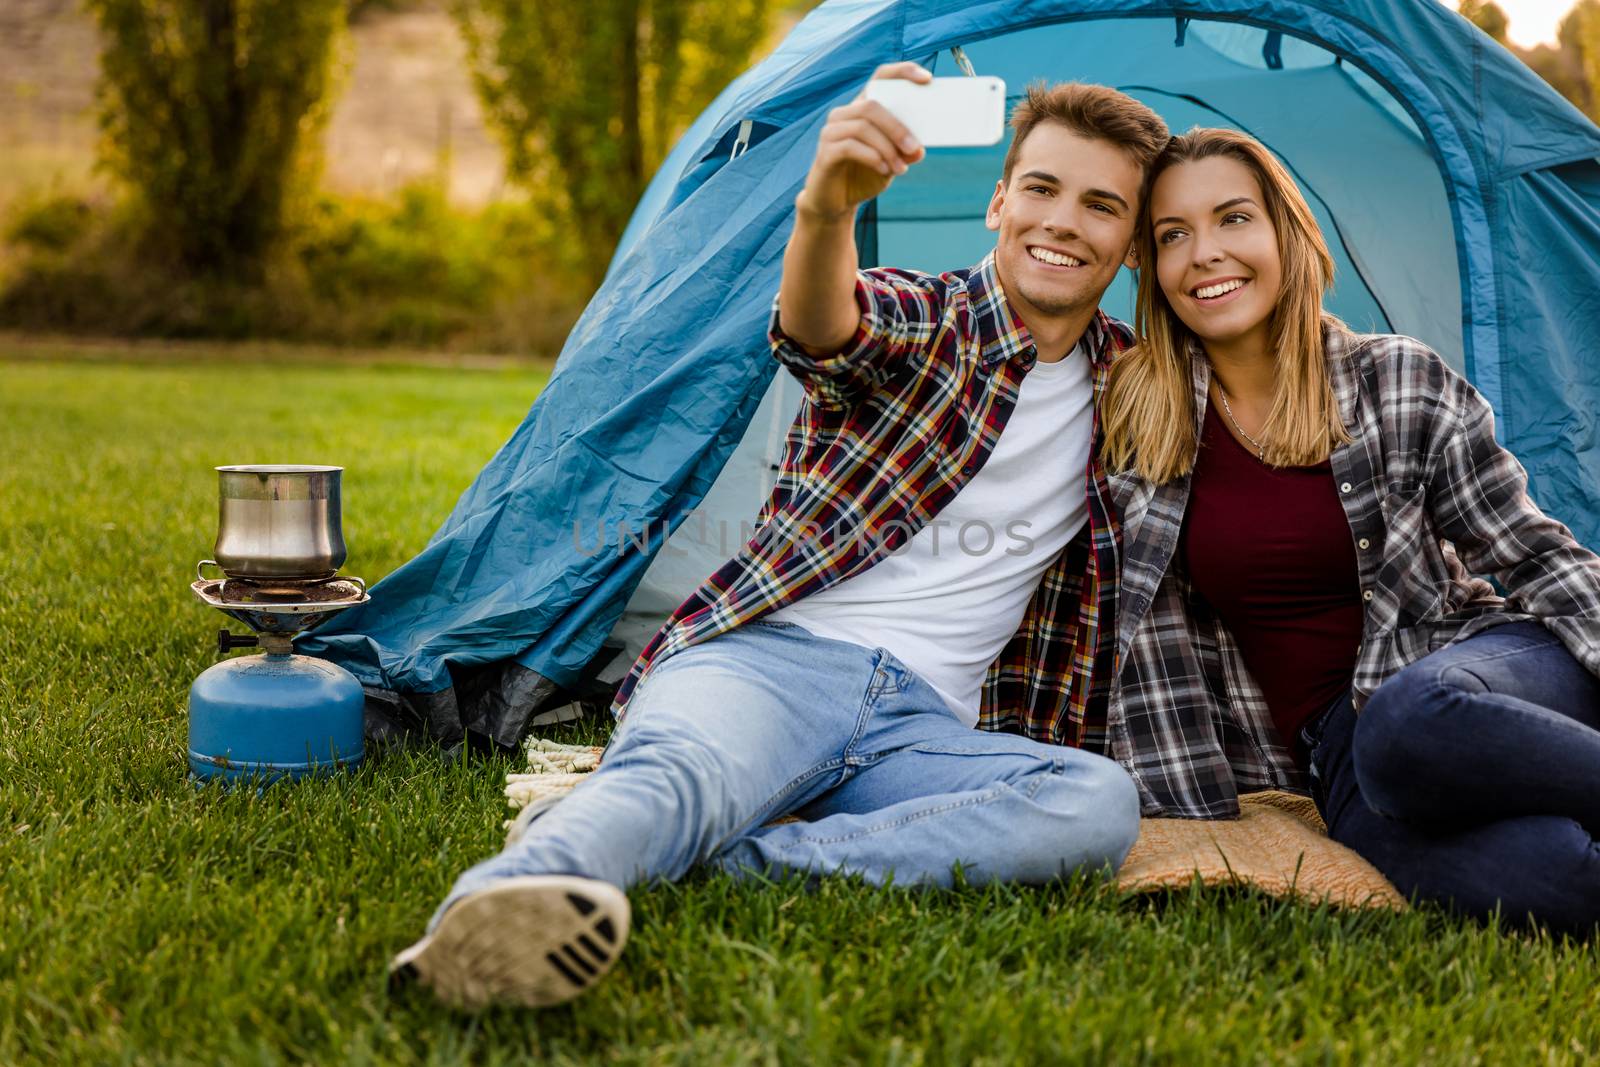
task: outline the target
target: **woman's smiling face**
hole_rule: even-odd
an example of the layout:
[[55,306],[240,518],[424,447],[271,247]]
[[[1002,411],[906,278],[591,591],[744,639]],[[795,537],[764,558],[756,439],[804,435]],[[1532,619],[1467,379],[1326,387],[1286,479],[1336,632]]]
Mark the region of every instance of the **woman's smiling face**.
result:
[[1276,230],[1266,211],[1260,183],[1251,169],[1235,159],[1219,156],[1176,164],[1159,174],[1150,193],[1156,279],[1177,317],[1208,346],[1266,348],[1282,281],[1282,265]]

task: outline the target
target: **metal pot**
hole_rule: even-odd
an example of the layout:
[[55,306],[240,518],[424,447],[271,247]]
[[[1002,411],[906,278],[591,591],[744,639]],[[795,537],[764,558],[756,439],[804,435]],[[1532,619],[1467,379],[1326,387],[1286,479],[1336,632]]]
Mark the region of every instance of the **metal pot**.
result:
[[262,578],[310,580],[334,577],[347,555],[341,527],[340,480],[343,467],[300,465],[237,465],[216,467],[220,477],[219,523],[214,556],[219,567],[231,578]]

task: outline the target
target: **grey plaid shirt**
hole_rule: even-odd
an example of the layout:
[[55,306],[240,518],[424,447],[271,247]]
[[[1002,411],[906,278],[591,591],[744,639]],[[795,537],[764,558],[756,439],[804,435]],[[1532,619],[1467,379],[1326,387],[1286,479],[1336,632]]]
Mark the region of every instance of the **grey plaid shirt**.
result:
[[[1494,438],[1492,409],[1476,390],[1422,343],[1404,336],[1353,334],[1325,323],[1324,347],[1339,414],[1354,439],[1331,453],[1331,468],[1357,552],[1364,611],[1363,637],[1354,657],[1352,693],[1356,710],[1392,674],[1430,652],[1506,622],[1536,620],[1548,627],[1590,671],[1600,675],[1600,559],[1576,542],[1565,526],[1544,515],[1527,496],[1525,470]],[[1110,753],[1135,778],[1146,814],[1208,819],[1238,816],[1238,794],[1265,789],[1305,790],[1304,776],[1279,738],[1263,697],[1225,626],[1192,594],[1175,554],[1189,493],[1188,475],[1158,487],[1126,473],[1111,478],[1112,495],[1123,516],[1124,561],[1120,597],[1115,687],[1109,716]],[[1197,433],[1207,405],[1210,366],[1196,348],[1193,381]],[[1510,596],[1503,599],[1477,574],[1494,575]]]

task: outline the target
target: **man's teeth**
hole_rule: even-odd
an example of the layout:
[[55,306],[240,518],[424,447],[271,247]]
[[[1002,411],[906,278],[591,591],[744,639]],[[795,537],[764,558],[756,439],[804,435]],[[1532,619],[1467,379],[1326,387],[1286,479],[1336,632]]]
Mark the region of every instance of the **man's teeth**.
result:
[[1037,247],[1031,247],[1027,250],[1036,259],[1052,265],[1074,267],[1083,265],[1081,261],[1075,258]]
[[1246,283],[1238,278],[1213,285],[1202,287],[1195,290],[1195,294],[1198,298],[1205,299],[1213,298],[1225,294],[1241,287]]

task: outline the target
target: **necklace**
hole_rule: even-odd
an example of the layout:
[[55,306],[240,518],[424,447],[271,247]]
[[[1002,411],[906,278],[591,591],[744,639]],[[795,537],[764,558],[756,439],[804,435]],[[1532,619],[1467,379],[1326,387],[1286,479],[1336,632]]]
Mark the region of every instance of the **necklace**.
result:
[[1257,450],[1258,458],[1264,461],[1264,446],[1252,436],[1242,429],[1232,411],[1225,391],[1218,381],[1217,390],[1225,412],[1230,422],[1238,433]]

